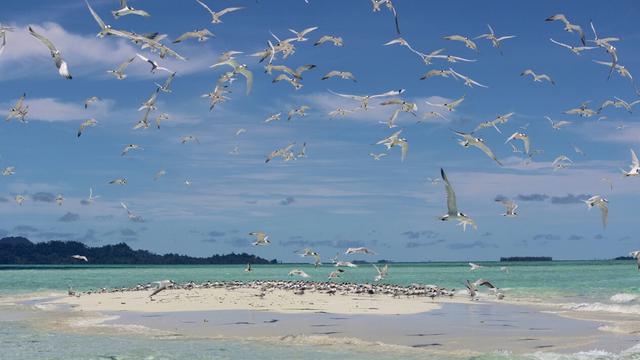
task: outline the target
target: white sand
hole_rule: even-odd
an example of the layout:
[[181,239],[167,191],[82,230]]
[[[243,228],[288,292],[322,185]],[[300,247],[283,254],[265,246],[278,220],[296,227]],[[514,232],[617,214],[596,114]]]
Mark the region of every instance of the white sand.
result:
[[75,310],[82,311],[110,312],[117,311],[148,312],[172,312],[222,310],[258,310],[285,313],[300,313],[325,312],[339,314],[410,314],[427,312],[441,307],[427,297],[395,298],[385,295],[331,295],[324,293],[306,291],[304,295],[295,295],[292,291],[280,290],[273,290],[260,297],[258,289],[242,288],[231,290],[223,288],[202,288],[193,290],[173,289],[165,290],[154,296],[152,301],[149,297],[150,291],[137,291],[85,294],[79,297],[65,297],[56,300],[52,303],[71,305]]

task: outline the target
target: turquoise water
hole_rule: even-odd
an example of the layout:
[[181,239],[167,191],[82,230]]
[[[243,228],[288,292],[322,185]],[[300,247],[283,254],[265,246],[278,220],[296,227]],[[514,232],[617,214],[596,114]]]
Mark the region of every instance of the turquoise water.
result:
[[[462,290],[464,279],[488,278],[510,298],[580,306],[584,310],[603,310],[613,312],[640,314],[640,302],[633,297],[640,292],[640,275],[633,261],[564,261],[532,263],[482,263],[486,268],[471,272],[465,263],[391,264],[386,282],[405,285],[413,283],[433,284]],[[0,359],[245,359],[249,358],[266,359],[398,359],[398,354],[391,350],[371,349],[355,346],[351,347],[297,344],[293,346],[275,343],[221,340],[163,339],[139,336],[96,335],[47,331],[18,320],[8,320],[0,308]],[[197,281],[293,279],[286,274],[293,268],[302,268],[313,277],[309,280],[324,281],[333,267],[327,266],[316,268],[308,264],[284,265],[256,265],[251,273],[245,273],[243,266],[0,266],[0,297],[34,293],[65,292],[69,285],[78,290],[136,286],[134,285],[168,278],[178,282]],[[516,356],[505,352],[485,354],[472,359],[640,359],[640,351],[632,348],[618,355],[594,351],[585,353],[564,355],[541,353]],[[361,265],[357,268],[348,268],[339,281],[356,282],[371,282],[376,273],[371,265]],[[444,359],[453,357],[409,353],[401,355],[402,359]],[[509,274],[500,270],[500,266],[509,266]]]

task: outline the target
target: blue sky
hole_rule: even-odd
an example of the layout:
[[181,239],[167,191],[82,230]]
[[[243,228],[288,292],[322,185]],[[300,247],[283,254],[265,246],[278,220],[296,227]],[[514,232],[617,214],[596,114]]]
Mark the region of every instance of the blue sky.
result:
[[[395,1],[403,38],[422,53],[444,48],[446,53],[478,61],[452,64],[437,60],[428,67],[404,47],[381,45],[397,37],[389,11],[372,12],[370,1],[206,1],[215,11],[228,6],[245,6],[244,10],[222,16],[223,24],[210,24],[210,15],[194,1],[138,0],[129,4],[150,12],[151,18],[128,16],[115,20],[110,14],[118,1],[94,0],[90,4],[112,27],[142,33],[158,31],[169,36],[165,42],[189,60],[162,59],[119,38],[95,38],[99,30],[83,1],[5,1],[0,22],[17,28],[7,35],[7,46],[0,58],[0,110],[4,115],[24,91],[30,106],[29,123],[6,122],[0,132],[0,167],[16,166],[16,175],[0,178],[0,227],[2,234],[25,235],[34,240],[79,240],[93,246],[124,241],[137,248],[194,255],[246,251],[287,261],[298,260],[295,250],[314,246],[326,259],[349,246],[364,245],[380,253],[375,258],[412,261],[490,259],[511,255],[546,255],[567,259],[607,258],[635,250],[636,199],[640,192],[640,178],[622,178],[619,169],[630,165],[629,148],[639,150],[637,116],[611,107],[603,110],[604,121],[561,114],[589,99],[595,108],[615,95],[630,102],[637,97],[629,80],[615,74],[607,81],[607,68],[591,61],[610,59],[601,48],[577,56],[550,42],[550,38],[577,46],[578,36],[564,32],[561,24],[544,22],[544,18],[561,12],[592,36],[588,22],[592,20],[601,36],[617,36],[620,62],[632,72],[639,67],[640,35],[636,25],[640,8],[634,1],[623,1],[615,13],[603,2],[455,2]],[[418,115],[435,109],[424,102],[467,97],[455,113],[446,113],[448,120],[419,123],[409,114],[401,113],[398,123],[411,147],[404,163],[395,147],[383,160],[375,161],[367,155],[384,151],[384,147],[371,145],[395,131],[377,122],[386,120],[394,109],[372,102],[373,109],[332,119],[326,114],[338,107],[355,107],[359,104],[336,97],[326,90],[352,94],[371,94],[405,88],[404,98],[418,103]],[[319,26],[290,58],[273,62],[294,67],[312,63],[318,67],[304,74],[303,88],[297,91],[285,83],[274,84],[251,53],[264,49],[271,32],[282,38],[309,26]],[[127,70],[129,77],[121,82],[105,73],[138,52],[178,72],[170,94],[161,94],[154,116],[164,111],[172,117],[159,129],[131,130],[143,114],[136,111],[166,76],[149,74],[149,65],[136,60]],[[199,96],[212,90],[222,71],[208,68],[226,50],[244,51],[237,59],[255,73],[254,89],[247,97],[242,77],[232,84],[230,99],[209,113],[207,100]],[[471,131],[477,124],[508,112],[516,113],[500,134],[489,128],[479,133],[505,165],[502,169],[476,149],[462,149],[449,129]],[[437,176],[443,166],[457,192],[459,208],[475,219],[480,229],[466,232],[454,224],[436,221],[446,208],[443,186],[426,181]],[[517,35],[502,44],[503,56],[485,40],[478,39],[479,54],[441,37],[456,34],[472,37],[485,33],[490,23],[499,35]],[[59,77],[45,47],[25,32],[29,24],[56,43],[75,78],[69,82]],[[503,141],[526,124],[533,148],[545,150],[528,165]],[[291,142],[307,143],[307,158],[283,163],[280,159],[264,164],[266,154]],[[426,71],[451,67],[490,88],[469,88],[450,78],[419,79]],[[610,200],[610,225],[603,230],[597,209],[589,210],[579,199],[599,193]],[[206,42],[169,43],[184,32],[206,27],[217,36]],[[266,117],[302,105],[311,106],[307,117],[264,124]],[[500,194],[520,203],[519,218],[503,218],[501,205],[493,201]],[[274,244],[252,249],[248,232],[265,230]],[[553,76],[556,86],[519,77],[526,68]],[[312,46],[325,33],[344,37],[344,47]],[[337,79],[319,80],[329,70],[352,71],[358,82]],[[571,168],[553,172],[550,162],[563,153],[576,162]],[[77,139],[75,134],[80,123],[94,116],[100,123]],[[552,130],[544,116],[575,122],[559,131]],[[130,222],[119,202],[123,201],[146,221]],[[126,144],[139,144],[143,149],[123,157],[119,154]],[[90,186],[99,197],[92,205],[82,205]],[[197,135],[201,144],[180,144],[180,136]],[[92,95],[104,100],[85,110],[82,103]],[[129,180],[125,187],[107,184],[119,176]],[[50,198],[64,193],[65,203],[59,207]],[[19,193],[27,198],[21,207],[12,200]],[[587,153],[584,157],[573,152],[573,143]],[[162,168],[167,175],[154,182],[153,177]],[[601,177],[614,180],[613,192]],[[239,155],[228,154],[238,145]],[[233,135],[241,127],[248,132]]]

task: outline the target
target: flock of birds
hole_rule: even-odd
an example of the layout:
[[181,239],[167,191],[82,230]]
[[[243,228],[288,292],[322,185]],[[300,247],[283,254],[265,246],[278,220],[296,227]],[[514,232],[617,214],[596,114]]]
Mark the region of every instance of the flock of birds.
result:
[[[85,1],[89,12],[99,27],[98,38],[121,38],[158,56],[160,60],[156,61],[140,53],[133,54],[122,62],[117,68],[106,71],[118,80],[126,80],[127,68],[135,60],[148,64],[151,73],[167,73],[167,78],[162,84],[156,83],[150,97],[137,109],[143,112],[142,118],[134,124],[133,129],[149,129],[160,94],[172,92],[171,85],[177,73],[160,63],[167,57],[188,60],[163,42],[168,36],[157,32],[141,34],[112,27]],[[296,90],[303,88],[303,75],[317,68],[316,64],[305,64],[294,69],[277,62],[292,56],[302,44],[318,31],[317,25],[298,31],[290,28],[291,37],[281,38],[272,33],[265,49],[249,55],[264,64],[264,73],[275,76],[272,83],[286,82]],[[635,89],[632,74],[621,63],[616,45],[621,39],[617,37],[599,37],[594,24],[590,23],[593,38],[589,39],[587,34],[580,25],[573,23],[563,14],[556,14],[543,20],[562,23],[564,32],[576,35],[574,45],[565,43],[550,38],[550,42],[580,56],[583,52],[600,50],[608,57],[607,61],[594,59],[595,64],[607,66],[609,77],[615,73],[630,80]],[[351,108],[338,108],[327,114],[332,117],[339,117],[359,111],[368,111],[371,103],[379,101],[379,105],[391,109],[391,116],[383,124],[390,129],[397,128],[397,121],[404,113],[418,117],[418,104],[404,99],[405,89],[396,89],[376,94],[362,95],[340,93],[329,90],[332,95],[356,102],[358,106]],[[251,93],[254,76],[249,66],[238,61],[241,51],[229,50],[221,54],[211,69],[222,71],[212,91],[201,96],[208,99],[210,112],[229,99],[233,83],[242,77],[247,95]],[[419,51],[402,37],[397,37],[381,45],[403,47],[427,66],[441,61],[450,64],[443,69],[431,69],[419,78],[425,80],[435,77],[449,78],[461,82],[468,87],[489,87],[452,68],[458,62],[472,63],[478,60],[446,53],[444,48],[428,52]],[[480,123],[470,132],[454,131],[460,145],[465,148],[476,147],[500,167],[502,164],[485,140],[477,134],[491,127],[499,133],[516,113],[510,112]],[[459,210],[455,191],[445,171],[441,168],[440,177],[432,182],[444,184],[447,201],[447,212],[438,219],[445,221],[456,221],[465,232],[468,226],[478,228],[473,218]],[[486,40],[501,53],[504,41],[515,41],[515,35],[497,35],[489,24],[488,32],[475,37],[456,34],[444,36],[443,40],[462,44],[476,55],[479,50],[478,40]],[[613,107],[631,112],[640,99],[628,102],[617,97],[604,101],[599,108],[590,108],[589,100],[563,113],[584,118],[599,116],[606,107]],[[73,79],[70,68],[61,52],[52,41],[29,26],[27,31],[47,48],[60,76],[69,80]],[[375,143],[385,148],[388,152],[368,154],[375,160],[381,160],[392,148],[401,148],[401,162],[408,156],[409,142],[404,136],[402,128]],[[522,153],[528,161],[542,151],[532,149],[531,140],[524,127],[507,137],[505,143],[509,143],[515,153]],[[266,156],[266,164],[277,158],[290,161],[306,157],[306,141],[298,151],[294,142],[277,148]],[[447,119],[447,113],[453,113],[465,100],[466,94],[459,98],[441,103],[424,102],[429,106],[442,111],[430,111],[422,115],[423,119],[432,118]],[[26,124],[30,108],[24,92],[9,111],[6,120],[16,119]],[[215,12],[202,0],[195,0],[211,17],[211,24],[217,25],[230,14],[243,11],[244,7],[228,7]],[[172,43],[177,44],[194,39],[202,43],[215,35],[207,28],[199,28],[178,36]],[[607,225],[609,201],[601,194],[583,200],[589,209],[597,207],[601,213],[603,226]],[[373,13],[386,8],[393,17],[396,35],[400,35],[399,17],[392,0],[371,0]],[[151,16],[146,10],[132,8],[125,0],[120,0],[120,7],[112,12],[114,19],[131,15],[145,17]],[[555,86],[556,82],[550,75],[528,68],[521,72],[521,77]],[[343,37],[333,34],[325,34],[318,36],[313,46],[346,46]],[[356,82],[354,73],[342,69],[332,69],[322,76],[322,80],[334,78]],[[287,121],[306,116],[311,106],[301,105],[286,111]],[[511,199],[497,199],[505,208],[504,217],[517,217],[518,205]],[[623,173],[625,177],[640,176],[640,164],[635,152],[631,149],[631,167]],[[551,163],[555,172],[569,167],[574,162],[565,154],[561,154]],[[0,24],[0,56],[5,49],[8,35],[16,29]],[[263,230],[248,233],[255,238],[254,246],[270,245],[269,237]],[[334,258],[333,262],[339,269],[328,274],[330,279],[339,277],[344,268],[356,265]],[[95,119],[88,119],[80,124],[77,133],[78,139],[99,122]],[[574,122],[556,119],[546,116],[553,130],[560,130]],[[315,266],[321,265],[319,254],[312,249],[304,249],[300,255],[304,257],[313,257]],[[375,281],[383,280],[389,271],[387,266],[380,268],[375,266]],[[144,150],[139,144],[127,144],[120,154],[125,157],[129,152]],[[347,249],[346,254],[373,254],[372,250],[363,247]],[[131,221],[142,219],[122,202],[121,206]],[[199,143],[199,139],[192,134],[180,137],[180,143]],[[166,113],[155,115],[156,128],[171,117]],[[85,109],[102,100],[100,96],[91,96],[84,103]],[[264,123],[282,120],[283,111],[266,117]],[[470,292],[476,291],[479,285],[489,286],[483,281],[466,284]],[[2,176],[11,176],[17,171],[13,165],[2,169]],[[295,269],[288,274],[305,278],[310,277],[303,270]],[[108,182],[114,185],[127,185],[127,178],[117,178]],[[15,195],[15,202],[20,205],[25,201],[24,195]],[[62,205],[65,199],[60,193],[56,198],[57,205]],[[89,261],[84,255],[73,255],[77,261]],[[161,169],[153,179],[158,179],[167,173]],[[97,198],[90,189],[88,203]],[[631,254],[638,259],[640,268],[640,251]],[[576,153],[585,154],[574,146]],[[247,130],[239,129],[236,136]],[[515,143],[520,141],[522,149]],[[237,146],[232,153],[239,151]],[[249,264],[246,270],[252,271]]]

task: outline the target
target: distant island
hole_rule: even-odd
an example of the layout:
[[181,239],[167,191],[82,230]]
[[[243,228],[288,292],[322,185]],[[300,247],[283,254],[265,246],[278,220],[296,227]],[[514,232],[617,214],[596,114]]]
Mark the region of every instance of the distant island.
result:
[[631,256],[620,256],[613,259],[614,260],[635,260],[637,259]]
[[144,250],[133,250],[125,243],[95,247],[90,247],[80,242],[74,241],[54,241],[35,243],[24,237],[5,237],[0,240],[0,264],[13,265],[35,265],[84,264],[86,262],[73,259],[71,255],[79,255],[86,256],[89,260],[88,264],[120,264],[143,265],[204,264],[276,264],[277,260],[269,260],[245,253],[237,254],[233,253],[224,255],[213,255],[209,257],[194,257],[172,253],[160,255]]
[[525,262],[544,261],[552,261],[552,257],[543,257],[523,256],[516,256],[512,257],[502,257],[500,258],[500,262]]

